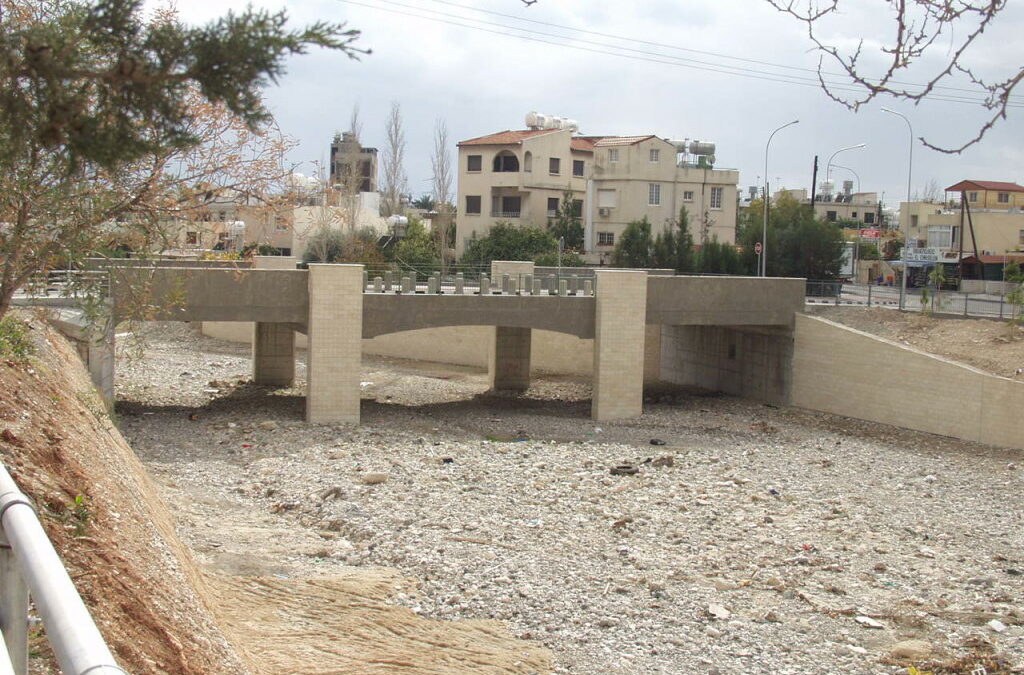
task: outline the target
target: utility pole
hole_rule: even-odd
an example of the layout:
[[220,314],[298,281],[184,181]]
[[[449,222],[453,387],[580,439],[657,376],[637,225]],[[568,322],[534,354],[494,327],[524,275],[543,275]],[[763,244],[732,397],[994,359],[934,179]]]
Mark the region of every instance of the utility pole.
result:
[[814,158],[812,178],[811,191],[811,209],[813,213],[814,208],[816,197],[816,191],[818,168],[818,157],[816,154]]

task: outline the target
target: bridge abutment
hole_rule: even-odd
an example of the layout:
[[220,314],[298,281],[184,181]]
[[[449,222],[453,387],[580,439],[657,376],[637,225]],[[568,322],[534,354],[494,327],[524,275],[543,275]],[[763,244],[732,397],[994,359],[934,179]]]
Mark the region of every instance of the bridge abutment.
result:
[[363,265],[309,264],[308,364],[307,373],[307,421],[314,423],[345,423],[358,424],[360,420],[360,377],[362,342],[363,296]]
[[599,270],[595,272],[597,280],[594,345],[592,419],[604,421],[637,417],[642,414],[647,286],[647,273],[643,271]]

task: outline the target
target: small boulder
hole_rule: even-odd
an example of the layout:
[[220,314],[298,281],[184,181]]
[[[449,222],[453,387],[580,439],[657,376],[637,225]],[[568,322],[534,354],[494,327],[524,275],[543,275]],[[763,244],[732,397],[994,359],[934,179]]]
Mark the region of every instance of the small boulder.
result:
[[384,483],[389,480],[389,475],[384,472],[368,472],[361,477],[361,482],[365,485],[375,485]]
[[910,639],[895,643],[890,649],[890,655],[896,659],[905,659],[914,661],[928,658],[932,652],[932,646],[926,641],[915,639]]

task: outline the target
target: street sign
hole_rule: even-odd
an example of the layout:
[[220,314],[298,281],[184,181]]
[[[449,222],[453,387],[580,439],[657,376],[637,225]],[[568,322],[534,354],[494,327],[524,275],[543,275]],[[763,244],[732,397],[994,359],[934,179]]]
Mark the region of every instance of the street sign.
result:
[[936,248],[906,248],[904,258],[908,262],[937,262],[940,257],[940,251]]
[[880,239],[880,232],[878,229],[870,228],[860,229],[860,235],[862,239]]
[[755,245],[754,250],[757,255],[761,255],[763,248],[761,242],[757,242]]

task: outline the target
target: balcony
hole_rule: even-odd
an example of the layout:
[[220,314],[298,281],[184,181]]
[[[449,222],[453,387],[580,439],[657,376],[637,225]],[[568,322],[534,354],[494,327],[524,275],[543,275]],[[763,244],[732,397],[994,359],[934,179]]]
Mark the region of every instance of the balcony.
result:
[[518,210],[514,211],[500,211],[492,210],[490,214],[492,218],[497,218],[501,219],[514,218],[518,219],[521,215],[521,211]]

